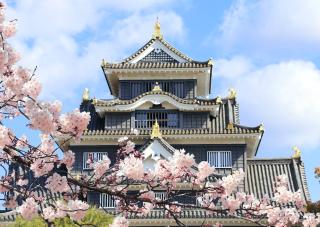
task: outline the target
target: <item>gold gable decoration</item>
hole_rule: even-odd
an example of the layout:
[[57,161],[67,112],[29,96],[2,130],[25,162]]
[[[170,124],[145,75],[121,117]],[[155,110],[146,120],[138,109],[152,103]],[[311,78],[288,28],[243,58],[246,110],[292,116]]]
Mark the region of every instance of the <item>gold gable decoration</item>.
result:
[[154,26],[154,31],[152,36],[155,40],[157,38],[162,39],[163,37],[162,33],[161,32],[160,22],[159,21],[157,17],[157,20]]
[[152,90],[152,92],[161,92],[162,90],[159,84],[157,83],[159,82],[156,82]]
[[160,127],[157,121],[157,120],[156,118],[155,122],[152,127],[151,138],[152,139],[157,138],[161,138],[162,136],[161,132],[160,131]]

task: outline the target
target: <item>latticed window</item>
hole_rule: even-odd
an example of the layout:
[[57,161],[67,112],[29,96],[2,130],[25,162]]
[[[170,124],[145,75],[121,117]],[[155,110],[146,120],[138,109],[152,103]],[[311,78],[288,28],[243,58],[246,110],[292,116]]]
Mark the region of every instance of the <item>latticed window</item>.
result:
[[181,98],[192,99],[195,97],[195,89],[196,81],[194,80],[144,80],[140,81],[134,80],[132,81],[120,81],[120,98],[123,99],[130,99],[135,97],[141,94],[152,90],[157,81],[163,91],[171,93]]
[[152,50],[151,52],[139,61],[140,62],[164,62],[177,63],[179,62],[164,51],[161,49],[157,49],[159,48]]
[[106,152],[84,152],[83,155],[83,169],[90,169],[88,162],[88,160],[91,160],[91,162],[97,162],[103,159],[103,157],[108,155],[108,153]]
[[105,193],[101,193],[100,196],[100,207],[103,208],[113,208],[117,205],[116,204],[114,197],[110,195]]
[[167,193],[165,192],[155,192],[155,198],[161,200],[162,200],[162,201],[167,199]]
[[151,128],[152,126],[155,122],[155,120],[157,120],[160,127],[163,128],[175,128],[179,127],[178,112],[174,111],[161,111],[157,110],[159,111],[136,111],[135,114],[135,128]]
[[208,151],[207,154],[207,160],[211,166],[213,166],[216,168],[232,168],[232,156],[231,151]]

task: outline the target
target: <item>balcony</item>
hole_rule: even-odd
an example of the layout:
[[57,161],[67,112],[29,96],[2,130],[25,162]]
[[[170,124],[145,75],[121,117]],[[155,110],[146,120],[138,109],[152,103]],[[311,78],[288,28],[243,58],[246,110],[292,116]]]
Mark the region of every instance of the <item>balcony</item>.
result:
[[134,124],[135,128],[142,129],[147,128],[151,128],[152,126],[155,122],[155,120],[157,120],[160,127],[161,128],[179,128],[179,113],[176,111],[162,111],[156,110],[152,111],[148,110],[149,111],[136,111],[135,113],[135,117]]
[[209,112],[180,112],[175,110],[155,109],[149,109],[147,110],[138,110],[134,112],[128,113],[108,113],[106,116],[105,125],[105,129],[128,129],[132,128],[141,129],[151,129],[157,119],[159,125],[161,129],[186,129],[205,128],[209,127]]

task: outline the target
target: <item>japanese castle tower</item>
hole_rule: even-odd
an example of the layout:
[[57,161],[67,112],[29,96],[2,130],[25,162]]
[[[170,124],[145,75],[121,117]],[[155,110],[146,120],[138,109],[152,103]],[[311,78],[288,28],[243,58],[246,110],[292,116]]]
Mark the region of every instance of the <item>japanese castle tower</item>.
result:
[[[306,200],[310,200],[306,180],[304,167],[298,149],[293,157],[277,159],[263,159],[255,157],[257,153],[264,131],[263,125],[252,127],[241,125],[239,114],[239,105],[236,98],[236,92],[230,88],[228,97],[205,98],[212,92],[211,83],[214,69],[212,60],[198,61],[192,59],[169,44],[162,36],[159,22],[156,22],[152,38],[136,52],[119,63],[111,63],[103,60],[102,68],[109,90],[115,99],[90,99],[88,89],[84,93],[80,109],[91,113],[91,121],[80,143],[70,143],[67,147],[76,153],[76,159],[73,172],[91,171],[86,162],[89,158],[100,160],[106,154],[114,163],[117,150],[117,142],[120,137],[126,136],[134,142],[139,150],[144,153],[144,163],[146,168],[151,168],[158,159],[170,157],[175,149],[185,148],[186,152],[194,154],[197,163],[204,160],[215,166],[219,174],[229,174],[240,167],[246,171],[246,178],[239,190],[254,194],[260,199],[266,194],[272,195],[273,183],[277,175],[287,174],[290,181],[290,188],[295,191],[301,189]],[[181,221],[188,226],[201,226],[204,220],[208,224],[219,222],[227,226],[249,226],[244,220],[211,215],[199,210],[184,210],[181,214]],[[130,217],[130,226],[175,226],[175,220],[166,218],[161,210],[155,210],[147,217]],[[115,205],[114,199],[104,194],[89,192],[87,198],[88,202],[107,209],[113,209]],[[167,195],[160,190],[155,195],[163,198]]]

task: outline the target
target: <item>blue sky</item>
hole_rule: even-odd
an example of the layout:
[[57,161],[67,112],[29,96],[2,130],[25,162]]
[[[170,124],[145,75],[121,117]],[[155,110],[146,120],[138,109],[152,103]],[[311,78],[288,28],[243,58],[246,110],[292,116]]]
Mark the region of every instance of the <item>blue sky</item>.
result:
[[180,50],[196,60],[205,60],[211,57],[215,60],[213,79],[213,96],[226,95],[229,87],[237,90],[240,107],[241,124],[255,126],[263,122],[266,130],[258,155],[260,157],[289,157],[293,154],[292,147],[296,145],[302,150],[302,155],[307,171],[308,182],[313,200],[320,200],[319,183],[314,177],[313,168],[320,165],[320,107],[318,99],[320,95],[320,13],[320,1],[316,0],[251,0],[219,1],[165,0],[161,1],[151,0],[124,1],[93,0],[26,0],[18,1],[8,0],[10,19],[18,19],[18,34],[10,41],[24,55],[21,64],[31,68],[38,65],[38,76],[43,83],[43,91],[42,98],[51,100],[58,99],[64,103],[64,110],[68,111],[79,106],[83,89],[88,86],[92,97],[110,98],[100,65],[102,58],[108,61],[119,61],[138,49],[151,38],[154,21],[159,17],[164,38]]

